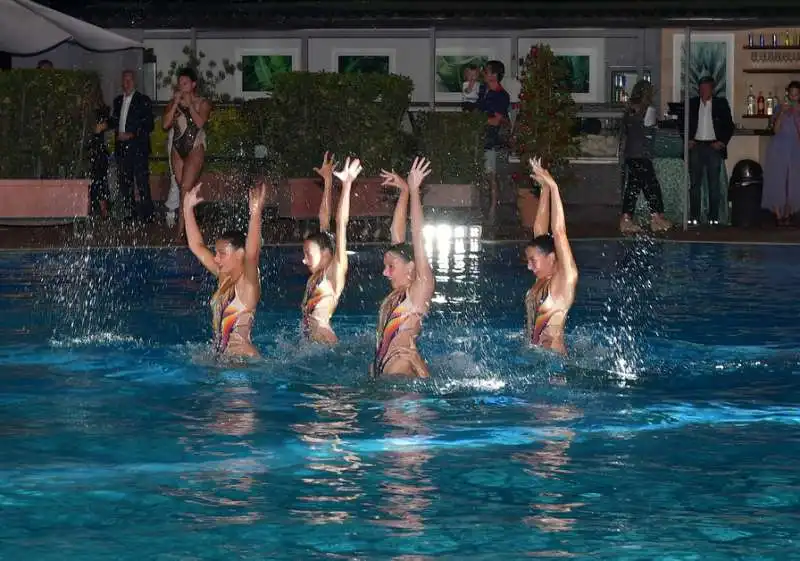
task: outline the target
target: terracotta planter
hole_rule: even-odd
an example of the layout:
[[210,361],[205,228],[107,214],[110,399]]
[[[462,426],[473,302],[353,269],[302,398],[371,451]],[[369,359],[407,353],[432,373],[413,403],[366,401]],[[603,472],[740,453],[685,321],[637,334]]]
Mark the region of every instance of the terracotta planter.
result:
[[[284,217],[305,220],[317,218],[322,200],[323,190],[322,180],[318,178],[292,178],[279,185],[277,196],[279,216]],[[351,198],[350,213],[351,217],[364,217],[391,216],[394,211],[395,199],[381,185],[382,180],[378,178],[367,178],[357,180],[351,190]],[[334,217],[338,203],[340,190],[338,185],[334,187],[333,208]]]
[[[202,173],[198,181],[203,184],[201,188],[201,195],[206,201],[213,202],[223,201],[228,202],[240,200],[246,202],[248,190],[253,185],[246,185],[228,175],[224,175],[216,172]],[[151,195],[154,201],[166,201],[170,190],[170,179],[168,175],[150,175],[150,182]],[[277,197],[278,189],[267,182],[268,187],[267,200],[267,206],[273,206],[277,204]],[[262,179],[256,178],[255,184],[259,183]]]
[[89,216],[89,181],[85,179],[55,179],[51,180],[29,179],[0,179],[0,220],[6,223],[41,222],[62,223]]
[[436,208],[478,208],[480,205],[479,192],[476,186],[469,184],[430,184],[425,187],[423,203],[425,207]]
[[518,213],[522,227],[531,232],[532,232],[538,208],[539,200],[530,188],[519,188],[517,191],[517,203]]

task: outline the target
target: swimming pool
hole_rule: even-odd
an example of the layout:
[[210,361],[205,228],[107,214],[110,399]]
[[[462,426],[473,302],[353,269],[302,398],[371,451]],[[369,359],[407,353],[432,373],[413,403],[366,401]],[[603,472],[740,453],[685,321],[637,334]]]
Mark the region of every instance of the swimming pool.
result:
[[800,558],[799,383],[800,247],[595,241],[574,243],[582,279],[567,333],[572,356],[566,363],[522,347],[522,299],[531,282],[516,245],[485,245],[464,230],[430,242],[439,286],[420,346],[434,376],[429,382],[394,384],[367,381],[377,304],[386,291],[377,247],[355,247],[349,283],[334,322],[343,344],[334,351],[299,347],[299,305],[306,276],[299,248],[266,248],[261,262],[265,293],[255,332],[264,363],[235,367],[214,365],[203,353],[210,334],[207,302],[213,283],[186,250],[135,249],[0,253],[0,560],[422,559],[493,559],[542,558],[666,560],[736,559],[783,560]]

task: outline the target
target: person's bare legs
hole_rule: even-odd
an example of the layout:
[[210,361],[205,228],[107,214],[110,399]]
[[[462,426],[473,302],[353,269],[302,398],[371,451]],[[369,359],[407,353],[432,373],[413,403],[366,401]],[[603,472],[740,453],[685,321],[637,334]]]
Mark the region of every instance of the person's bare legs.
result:
[[204,147],[201,145],[195,147],[181,164],[182,172],[179,179],[176,167],[176,178],[180,187],[180,201],[178,213],[179,218],[178,229],[178,239],[185,240],[185,227],[182,209],[184,196],[197,184],[204,162]]

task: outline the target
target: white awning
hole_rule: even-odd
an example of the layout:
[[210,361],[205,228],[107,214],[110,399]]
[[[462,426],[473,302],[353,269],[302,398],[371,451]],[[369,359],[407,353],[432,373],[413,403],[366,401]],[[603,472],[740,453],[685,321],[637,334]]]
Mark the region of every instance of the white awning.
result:
[[19,56],[30,56],[46,52],[65,42],[74,42],[89,50],[101,52],[115,51],[143,47],[141,43],[101,28],[28,0],[0,0],[0,50]]

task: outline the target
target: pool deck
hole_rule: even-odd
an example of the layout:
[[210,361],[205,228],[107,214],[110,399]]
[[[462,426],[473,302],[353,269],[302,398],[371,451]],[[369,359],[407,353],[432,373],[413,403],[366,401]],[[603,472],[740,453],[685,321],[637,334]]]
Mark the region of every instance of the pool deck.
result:
[[[109,221],[97,224],[29,226],[18,225],[10,226],[0,226],[0,249],[7,250],[100,247],[166,247],[182,245],[175,240],[175,230],[169,230],[162,224],[129,224]],[[800,227],[768,227],[749,229],[726,227],[712,228],[694,228],[684,232],[678,229],[654,237],[659,239],[686,242],[696,242],[778,244],[800,244]],[[575,224],[569,226],[570,239],[574,241],[597,239],[616,239],[622,237],[615,224],[601,225],[596,224],[586,225]],[[484,241],[521,241],[527,239],[527,233],[518,228],[505,228],[494,233],[484,232]],[[266,245],[297,245],[297,242],[279,242],[283,237],[276,232],[274,237],[267,222],[264,232]],[[357,239],[351,243],[360,243]]]

